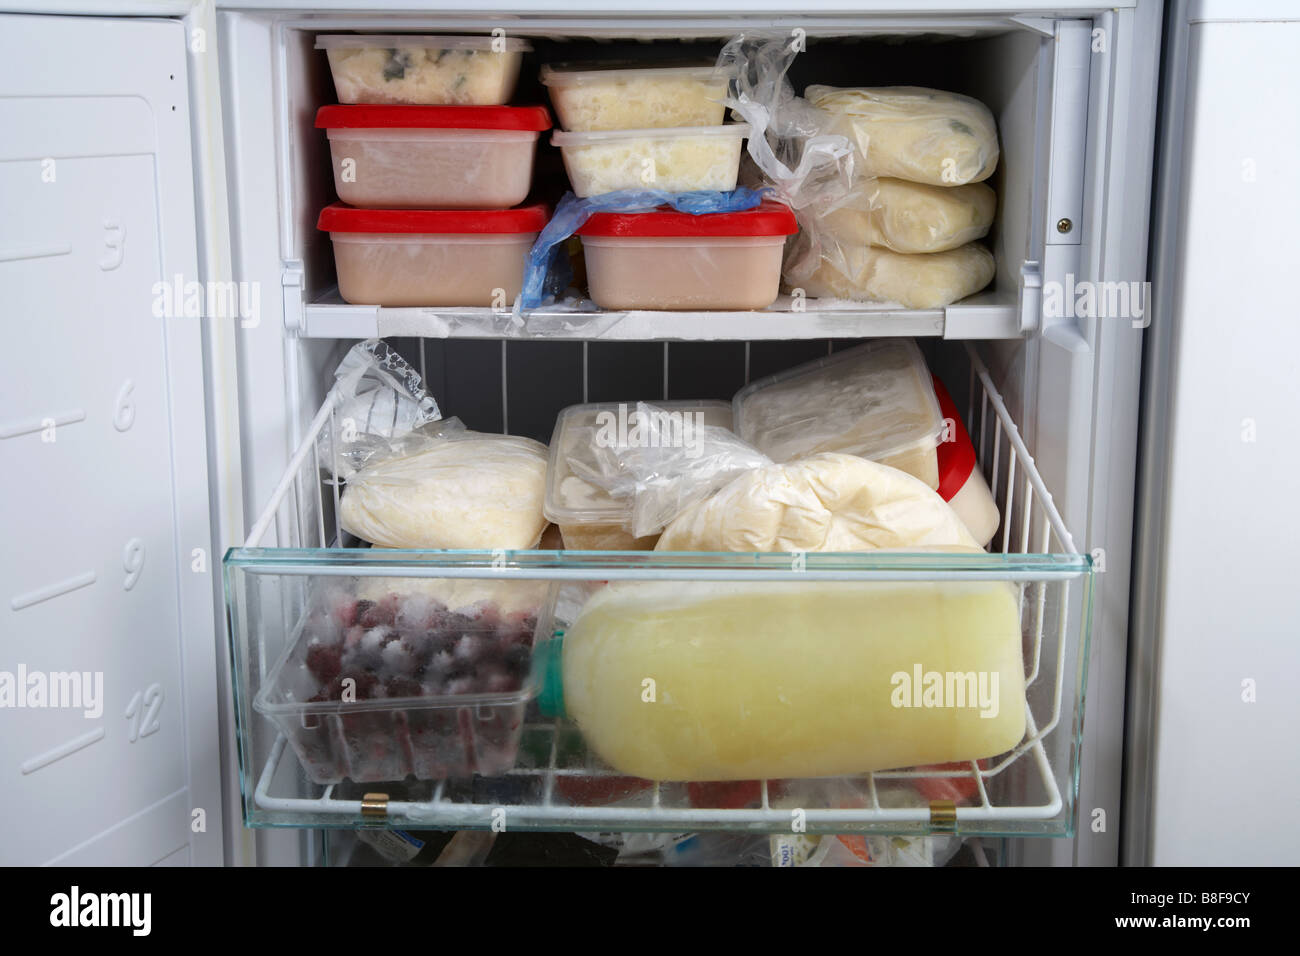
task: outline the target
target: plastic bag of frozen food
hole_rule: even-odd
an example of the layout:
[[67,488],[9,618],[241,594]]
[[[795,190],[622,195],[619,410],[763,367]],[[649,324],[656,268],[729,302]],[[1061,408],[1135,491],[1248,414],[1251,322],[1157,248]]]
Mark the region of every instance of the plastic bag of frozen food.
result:
[[951,507],[920,479],[892,467],[851,455],[826,452],[792,462],[764,466],[739,475],[711,496],[686,507],[667,525],[655,548],[661,551],[809,552],[958,547],[978,550],[978,545]]
[[658,190],[621,190],[581,199],[570,192],[565,193],[550,220],[538,236],[528,255],[520,301],[521,309],[537,309],[548,297],[561,294],[571,278],[564,243],[594,214],[600,212],[646,212],[665,205],[692,215],[745,211],[760,205],[765,191],[740,187],[730,191],[701,191],[674,193]]
[[[993,254],[980,244],[972,242],[958,248],[945,251],[910,255],[898,253],[886,248],[840,245],[838,262],[824,257],[809,275],[800,279],[800,285],[809,296],[899,303],[906,308],[917,309],[941,308],[981,290],[992,281],[996,270]],[[795,281],[787,271],[787,281]]]
[[353,345],[335,370],[336,405],[330,420],[319,434],[318,452],[322,467],[333,473],[336,479],[345,479],[372,460],[392,454],[397,443],[417,429],[443,419],[436,400],[428,393],[418,372],[383,340],[371,339]]
[[916,87],[845,88],[815,85],[805,91],[808,102],[836,118],[831,129],[850,137],[858,148],[859,175],[892,177],[939,186],[952,186],[985,180],[994,172],[999,156],[995,118],[987,106],[970,97],[938,90]]
[[938,252],[956,248],[985,236],[992,224],[996,208],[996,193],[983,182],[950,187],[939,187],[886,177],[868,180],[868,185],[855,191],[843,204],[823,217],[823,228],[846,246],[881,246],[898,253],[912,254]]
[[605,490],[614,498],[631,498],[631,511],[624,528],[638,538],[658,533],[681,512],[694,503],[704,499],[743,473],[770,463],[770,459],[740,439],[728,428],[703,424],[703,415],[639,402],[629,416],[627,432],[601,441],[600,433],[567,458],[571,470],[585,480]]
[[400,453],[372,460],[348,479],[340,505],[340,523],[345,530],[381,548],[496,550],[529,549],[537,545],[548,522],[542,514],[547,457],[546,446],[527,438],[460,430],[436,437],[414,434],[403,440]]

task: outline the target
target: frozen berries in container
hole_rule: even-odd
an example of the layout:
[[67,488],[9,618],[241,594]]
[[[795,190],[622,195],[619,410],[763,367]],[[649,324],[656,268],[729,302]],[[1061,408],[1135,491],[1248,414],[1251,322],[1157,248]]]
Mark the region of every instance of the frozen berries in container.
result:
[[254,709],[273,720],[299,759],[307,777],[317,784],[401,780],[408,776],[429,780],[503,773],[513,768],[527,704],[538,692],[531,658],[538,615],[546,596],[546,582],[372,578],[348,587],[333,585],[321,589],[313,599],[298,634],[272,668],[254,702]]

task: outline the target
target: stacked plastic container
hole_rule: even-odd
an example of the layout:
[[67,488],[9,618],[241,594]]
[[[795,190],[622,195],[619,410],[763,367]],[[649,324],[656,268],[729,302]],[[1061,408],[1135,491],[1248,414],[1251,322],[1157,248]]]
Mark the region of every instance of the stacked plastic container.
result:
[[[552,143],[559,148],[575,195],[581,200],[616,192],[651,189],[671,193],[706,191],[728,192],[736,188],[743,142],[751,130],[747,123],[724,123],[728,79],[710,64],[637,67],[615,64],[545,66],[540,73],[563,129],[552,134]],[[781,252],[786,237],[797,229],[789,208],[768,202],[748,211],[695,215],[668,210],[597,213],[580,228],[591,298],[600,308],[668,310],[759,309],[771,304],[779,290]]]
[[537,138],[552,125],[545,106],[510,106],[523,54],[531,48],[526,41],[505,37],[321,35],[315,46],[326,51],[340,104],[320,107],[315,122],[329,138],[335,188],[341,201],[323,209],[317,227],[331,234],[341,297],[350,303],[389,306],[448,306],[508,308],[521,289],[526,252],[546,222],[548,211],[543,205],[521,206],[530,192]]

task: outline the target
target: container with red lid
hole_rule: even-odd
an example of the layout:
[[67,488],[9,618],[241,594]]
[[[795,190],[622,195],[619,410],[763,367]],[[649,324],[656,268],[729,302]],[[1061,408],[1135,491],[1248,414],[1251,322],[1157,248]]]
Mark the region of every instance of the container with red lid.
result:
[[487,209],[513,206],[523,201],[529,193],[537,138],[553,124],[545,106],[459,106],[329,105],[319,108],[314,125],[325,130],[330,143],[336,191],[340,199],[353,205],[377,208]]
[[778,296],[784,239],[798,230],[795,218],[788,206],[768,200],[748,211],[694,215],[665,208],[643,213],[596,213],[577,231],[583,243],[591,299],[602,308],[612,310],[750,310],[767,308]]
[[445,210],[357,209],[337,202],[321,211],[317,229],[329,232],[333,243],[340,296],[349,303],[388,306],[441,306],[510,308],[521,289],[526,255],[550,215],[547,206],[540,204],[500,210]]

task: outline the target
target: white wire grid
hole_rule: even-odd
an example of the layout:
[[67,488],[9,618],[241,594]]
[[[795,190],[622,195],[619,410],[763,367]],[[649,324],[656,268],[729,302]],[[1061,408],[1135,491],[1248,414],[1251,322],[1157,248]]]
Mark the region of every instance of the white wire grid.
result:
[[[743,808],[698,806],[699,792],[688,795],[680,784],[653,784],[594,806],[574,806],[573,786],[617,785],[619,775],[589,756],[572,759],[559,744],[576,730],[564,722],[529,720],[519,763],[486,798],[450,781],[427,783],[409,800],[402,785],[317,786],[307,782],[283,736],[247,706],[258,686],[239,687],[246,814],[250,826],[347,826],[377,823],[352,789],[387,792],[386,821],[444,828],[492,827],[563,830],[750,829],[789,831],[795,809],[809,832],[956,830],[973,833],[1066,833],[1072,828],[1091,572],[1073,542],[1003,400],[973,347],[966,346],[972,368],[966,415],[979,461],[1003,518],[990,550],[1033,557],[954,568],[949,556],[935,557],[933,569],[917,557],[882,568],[838,564],[796,572],[769,567],[661,565],[594,566],[578,555],[510,564],[512,577],[555,580],[671,579],[788,580],[1009,580],[1019,591],[1026,669],[1026,736],[1013,750],[999,757],[950,769],[900,769],[826,781],[803,788],[809,804],[792,809],[779,789],[761,781],[758,805]],[[499,555],[439,562],[363,559],[319,550],[347,540],[337,523],[339,487],[322,479],[317,437],[336,417],[333,392],[316,415],[243,549],[228,557],[227,590],[237,667],[246,655],[246,684],[260,684],[287,641],[297,637],[313,582],[327,577],[490,577],[501,572]],[[963,789],[956,806],[917,798],[916,783]]]

